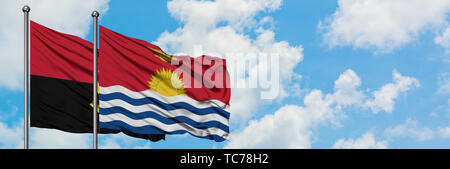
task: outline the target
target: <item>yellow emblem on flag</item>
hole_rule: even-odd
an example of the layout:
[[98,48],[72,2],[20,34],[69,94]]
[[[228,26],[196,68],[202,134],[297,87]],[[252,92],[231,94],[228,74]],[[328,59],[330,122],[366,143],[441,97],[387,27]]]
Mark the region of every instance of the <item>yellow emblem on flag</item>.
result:
[[153,48],[147,46],[147,48],[151,50],[155,55],[156,56],[160,58],[162,60],[166,62],[171,62],[172,59],[176,59],[162,51],[157,49],[153,49]]
[[163,68],[161,69],[156,71],[156,73],[151,77],[151,81],[149,81],[149,85],[150,89],[148,90],[152,90],[155,91],[164,96],[169,97],[179,95],[186,95],[186,90],[184,89],[185,87],[182,80],[177,73],[173,73],[172,70]]
[[[99,95],[99,83],[97,83],[97,92]],[[99,112],[99,105],[97,105],[97,112]],[[90,106],[93,107],[93,102],[92,103],[91,101]]]

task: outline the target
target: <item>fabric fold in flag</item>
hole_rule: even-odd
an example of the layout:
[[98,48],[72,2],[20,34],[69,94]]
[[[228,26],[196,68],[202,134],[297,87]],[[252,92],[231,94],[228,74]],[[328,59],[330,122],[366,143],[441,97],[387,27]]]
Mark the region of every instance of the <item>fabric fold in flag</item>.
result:
[[[30,21],[30,72],[31,76],[30,89],[30,115],[31,127],[35,127],[55,129],[73,133],[93,133],[93,108],[91,105],[93,98],[92,94],[93,88],[93,44],[79,37],[58,32],[43,26],[33,21]],[[138,134],[125,131],[121,131],[126,134],[135,137],[147,139],[154,141],[164,139],[164,135],[152,135]],[[102,129],[98,133],[119,133],[121,130]]]
[[172,56],[165,53],[157,46],[142,40],[128,37],[100,26],[99,80],[99,105],[100,111],[99,124],[100,128],[126,131],[141,134],[181,134],[188,133],[194,136],[219,141],[227,140],[229,133],[229,103],[230,99],[229,76],[226,70],[226,63],[225,59],[206,56],[202,56],[194,58],[187,56]]

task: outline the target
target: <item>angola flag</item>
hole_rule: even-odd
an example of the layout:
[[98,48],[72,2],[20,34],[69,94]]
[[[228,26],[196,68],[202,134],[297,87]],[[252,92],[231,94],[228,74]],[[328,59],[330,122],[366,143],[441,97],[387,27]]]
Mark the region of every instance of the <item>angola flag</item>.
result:
[[226,59],[204,56],[194,58],[187,56],[172,56],[163,52],[159,47],[145,41],[124,36],[100,25],[100,45],[101,49],[99,53],[99,103],[100,109],[99,128],[112,129],[142,134],[181,134],[188,133],[194,136],[219,141],[227,140],[229,133],[229,103],[230,99],[229,76],[226,70]]
[[[31,76],[30,89],[30,113],[31,127],[51,128],[73,133],[92,133],[93,129],[93,107],[91,106],[93,89],[93,44],[76,36],[61,33],[45,27],[31,20],[30,25],[30,72]],[[164,138],[164,135],[140,135],[133,133],[125,132],[125,134],[129,134],[134,137],[144,138],[156,141]],[[118,130],[100,130],[100,133],[118,133]]]

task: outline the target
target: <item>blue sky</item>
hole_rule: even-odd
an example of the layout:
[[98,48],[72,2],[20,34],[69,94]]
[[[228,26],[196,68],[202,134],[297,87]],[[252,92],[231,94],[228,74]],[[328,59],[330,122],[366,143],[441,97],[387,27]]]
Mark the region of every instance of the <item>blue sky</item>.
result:
[[[289,72],[281,77],[282,88],[288,93],[273,100],[262,100],[249,92],[250,99],[256,99],[257,103],[242,102],[237,95],[231,102],[231,137],[229,141],[219,143],[186,135],[167,136],[165,141],[152,143],[122,135],[100,135],[100,148],[293,148],[449,148],[450,142],[450,3],[436,0],[425,3],[419,1],[399,1],[401,8],[389,1],[347,0],[298,1],[278,0],[254,1],[250,0],[216,1],[177,0],[171,1],[132,1],[102,0],[86,4],[76,1],[58,6],[47,0],[41,6],[30,4],[33,19],[51,28],[80,36],[90,41],[93,37],[89,12],[97,8],[101,13],[100,24],[122,34],[155,43],[170,53],[191,53],[190,49],[195,45],[203,45],[205,51],[225,51],[240,48],[226,39],[217,39],[218,42],[229,42],[230,46],[216,47],[205,37],[214,38],[222,33],[228,37],[234,37],[250,48],[260,52],[273,47],[275,51],[286,51],[280,53],[281,62],[292,63],[288,66],[281,66]],[[12,28],[0,26],[0,35],[10,32],[15,36],[2,38],[0,43],[2,67],[0,71],[0,108],[0,132],[7,137],[0,137],[0,148],[21,148],[23,110],[22,67],[21,53],[22,35],[14,27],[21,29],[22,25],[20,6],[28,2],[15,3],[3,2],[0,8],[20,7],[16,11],[6,10],[0,13],[0,21],[5,22],[14,19]],[[92,138],[88,135],[70,134],[44,129],[32,129],[30,147],[35,148],[90,148]],[[67,24],[42,11],[54,10],[68,11],[60,17],[72,17],[74,24]],[[256,39],[269,34],[273,34],[273,39],[259,43]],[[188,35],[196,33],[203,36],[196,39],[189,39]],[[238,4],[253,5],[229,7]],[[19,43],[19,47],[9,48]],[[413,10],[420,7],[422,11]],[[232,32],[219,31],[226,29]]]

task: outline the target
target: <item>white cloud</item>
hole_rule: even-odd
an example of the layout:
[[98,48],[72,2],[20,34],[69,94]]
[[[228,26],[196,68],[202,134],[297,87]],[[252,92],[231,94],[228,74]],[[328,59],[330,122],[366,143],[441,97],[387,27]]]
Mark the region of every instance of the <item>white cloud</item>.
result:
[[[357,48],[370,49],[374,49],[378,52],[386,52],[408,43],[417,38],[420,33],[427,29],[444,27],[447,24],[446,17],[450,10],[450,1],[446,0],[427,0],[429,1],[418,0],[338,0],[338,7],[334,14],[329,17],[319,24],[319,28],[325,31],[324,36],[325,42],[332,47],[339,46],[353,46]],[[444,43],[447,42],[443,40],[437,43]]]
[[440,94],[450,94],[450,74],[448,73],[442,73],[438,78],[438,88],[437,93]]
[[[154,43],[171,53],[184,53],[195,57],[199,55],[204,54],[222,57],[227,56],[227,68],[232,71],[238,66],[231,60],[242,60],[244,58],[248,60],[257,60],[257,54],[266,53],[266,54],[275,53],[279,54],[281,68],[279,73],[281,86],[278,98],[282,98],[286,96],[294,67],[303,60],[303,49],[301,45],[293,46],[286,41],[275,41],[275,33],[270,28],[273,21],[267,16],[260,19],[256,15],[268,13],[277,10],[280,6],[283,0],[223,0],[207,1],[185,0],[174,0],[168,2],[167,6],[170,14],[177,19],[182,22],[182,26],[178,28],[173,32],[164,32],[160,36]],[[231,121],[235,122],[239,121],[242,122],[247,120],[263,101],[260,98],[262,88],[247,88],[243,89],[232,89],[231,110],[233,113]],[[247,70],[237,70],[235,75],[230,71],[231,76],[236,77],[236,83],[246,82],[259,74],[267,74],[271,71],[268,67],[261,64],[254,64]],[[193,48],[198,45],[202,46],[203,53],[196,53]],[[249,33],[255,33],[255,38],[250,37]],[[269,23],[269,29],[263,28]],[[256,54],[247,56],[247,54]],[[232,79],[231,83],[235,83]]]
[[231,140],[224,148],[311,148],[311,143],[312,129],[317,126],[324,124],[338,124],[340,119],[345,116],[340,109],[357,103],[357,98],[361,97],[360,92],[356,90],[361,84],[359,77],[355,74],[353,70],[346,70],[335,82],[335,88],[334,93],[323,95],[321,90],[313,90],[304,97],[304,106],[286,105],[281,108],[273,114],[269,114],[258,120],[252,120],[243,130],[234,132],[230,135]]
[[141,139],[128,136],[122,133],[117,133],[119,134],[111,134],[99,135],[99,148],[102,149],[149,149],[151,144],[152,143],[148,140]]
[[407,137],[422,141],[430,140],[434,138],[434,134],[433,130],[427,127],[422,127],[418,126],[417,121],[411,119],[407,119],[405,123],[397,125],[398,126],[388,128],[385,130],[385,134],[388,138],[401,137]]
[[53,129],[37,128],[30,128],[30,148],[37,149],[35,148],[42,149],[85,149],[92,148],[92,134],[77,134],[69,133],[58,130]]
[[3,51],[0,55],[0,87],[6,87],[10,89],[21,89],[23,85],[23,14],[22,9],[23,5],[27,4],[31,7],[30,18],[35,21],[46,26],[59,31],[83,37],[87,35],[90,28],[91,20],[91,14],[93,10],[97,10],[103,15],[108,9],[108,4],[109,0],[93,0],[89,1],[81,0],[68,0],[64,1],[50,0],[31,1],[31,0],[16,0],[14,1],[0,1],[0,31],[0,51]]
[[200,28],[214,28],[218,22],[227,22],[231,25],[237,27],[248,26],[255,23],[254,17],[258,12],[271,11],[278,9],[282,2],[282,0],[223,0],[207,1],[185,0],[173,0],[167,4],[170,14],[187,25],[192,26],[196,25]]
[[450,27],[447,27],[443,32],[441,35],[437,36],[434,40],[435,43],[441,45],[445,50],[446,48],[446,53],[450,53]]
[[[36,128],[29,128],[29,144],[30,148],[41,148],[45,149],[54,148],[91,148],[91,140],[92,135],[86,134],[76,134],[64,132],[57,130],[52,129]],[[23,139],[24,141],[23,133],[24,135],[23,124],[23,119],[19,118],[15,123],[9,124],[0,121],[0,148],[6,148],[10,149],[13,148],[22,149],[24,145]]]
[[419,81],[416,79],[412,77],[402,76],[398,71],[394,69],[392,75],[393,73],[393,83],[389,83],[385,85],[384,85],[378,90],[373,92],[374,99],[370,99],[365,102],[365,106],[371,109],[373,113],[377,114],[378,112],[383,111],[390,113],[392,112],[395,104],[395,99],[397,99],[400,94],[405,92],[415,87],[419,87],[420,85]]
[[360,104],[362,100],[363,100],[365,96],[363,95],[362,91],[355,89],[357,88],[361,85],[361,81],[360,79],[353,70],[349,69],[341,75],[338,80],[335,81],[335,92],[333,95],[333,97],[338,104],[345,105]]
[[22,127],[19,125],[17,125],[11,126],[7,124],[0,121],[0,148],[9,148],[7,149],[16,148],[23,148],[23,127]]
[[373,133],[367,132],[359,138],[355,139],[349,138],[351,139],[339,139],[333,146],[333,148],[338,149],[384,149],[388,148],[388,144],[387,141],[377,141],[374,136]]
[[442,127],[437,129],[439,130],[438,131],[439,137],[447,139],[448,138],[450,138],[450,127]]
[[104,138],[106,139],[102,139],[102,143],[99,146],[100,149],[121,149],[121,146],[120,145],[115,139],[111,138]]
[[[268,114],[258,120],[252,120],[242,130],[231,132],[230,141],[224,148],[310,148],[313,134],[313,129],[321,125],[330,124],[340,126],[340,119],[347,117],[343,109],[353,106],[360,107],[364,107],[368,106],[377,112],[382,110],[392,112],[394,105],[394,101],[400,93],[408,91],[413,86],[418,86],[419,82],[414,78],[402,76],[395,70],[393,72],[393,78],[394,82],[383,85],[380,90],[374,92],[374,99],[368,99],[359,88],[362,83],[360,79],[353,70],[349,69],[342,73],[334,83],[334,89],[333,93],[323,95],[321,90],[312,90],[304,97],[304,106],[288,105],[283,106],[273,114]],[[353,147],[366,148],[387,148],[387,142],[383,141],[376,141],[371,133],[366,134],[357,139],[339,140],[335,145],[336,148],[349,148]],[[387,132],[393,135],[401,132],[406,131],[420,137],[427,137],[427,131],[423,132],[413,129],[404,129],[400,126],[391,131]]]
[[[320,110],[310,110],[314,108],[307,108],[291,105],[287,105],[281,108],[276,112],[274,114],[266,115],[260,120],[254,120],[250,121],[247,127],[241,131],[236,131],[231,134],[231,139],[225,148],[311,148],[311,143],[310,138],[313,133],[309,130],[313,122],[314,124],[324,118],[325,114],[330,114],[331,109],[326,106],[330,105],[323,100],[321,91],[314,90],[305,98],[305,102],[308,102],[306,100],[313,100],[318,102],[315,102],[322,105],[311,106]],[[315,117],[319,119],[312,119]]]

